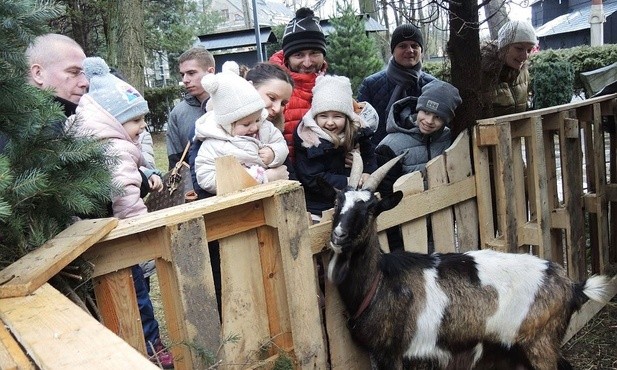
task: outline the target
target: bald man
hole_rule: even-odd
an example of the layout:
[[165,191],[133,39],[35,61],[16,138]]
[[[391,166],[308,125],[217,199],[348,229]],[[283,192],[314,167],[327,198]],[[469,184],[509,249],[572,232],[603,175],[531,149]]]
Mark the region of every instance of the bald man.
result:
[[26,51],[29,69],[28,83],[38,88],[52,90],[56,101],[61,104],[67,117],[74,114],[79,101],[88,88],[88,81],[83,73],[82,65],[86,56],[81,46],[74,40],[66,36],[58,34],[46,34],[37,37],[29,46]]

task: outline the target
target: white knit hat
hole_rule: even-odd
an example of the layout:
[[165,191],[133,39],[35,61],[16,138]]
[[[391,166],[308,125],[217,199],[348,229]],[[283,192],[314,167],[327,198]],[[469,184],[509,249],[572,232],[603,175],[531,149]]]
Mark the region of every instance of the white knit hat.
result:
[[235,71],[239,70],[235,62],[226,62],[221,73],[215,74],[206,74],[201,81],[203,87],[210,96],[209,100],[207,104],[207,109],[213,111],[217,122],[224,130],[231,134],[233,123],[258,111],[262,110],[262,120],[265,120],[268,114],[265,108],[265,104],[260,95],[251,83],[238,75]]
[[353,103],[352,90],[350,81],[347,77],[326,75],[317,77],[315,85],[312,91],[313,95],[311,106],[311,112],[313,117],[320,113],[328,111],[335,111],[343,113],[354,121],[358,121],[360,119],[354,111]]
[[501,26],[498,32],[498,48],[500,49],[513,43],[520,43],[522,42],[536,45],[538,41],[533,27],[528,21],[512,20]]

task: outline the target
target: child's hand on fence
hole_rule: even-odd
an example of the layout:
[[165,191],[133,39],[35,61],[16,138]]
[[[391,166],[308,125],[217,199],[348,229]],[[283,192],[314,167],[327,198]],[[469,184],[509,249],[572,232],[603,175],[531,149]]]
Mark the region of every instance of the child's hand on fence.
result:
[[288,173],[287,168],[284,164],[280,166],[275,168],[270,168],[266,170],[266,175],[269,181],[281,180],[285,180],[289,179],[289,171]]
[[274,159],[275,155],[273,149],[267,146],[263,146],[265,147],[259,149],[258,153],[260,158],[264,163],[265,165],[269,165]]
[[149,178],[148,180],[150,188],[150,191],[153,192],[155,191],[160,192],[163,188],[163,184],[162,180],[160,176],[156,174],[152,174]]

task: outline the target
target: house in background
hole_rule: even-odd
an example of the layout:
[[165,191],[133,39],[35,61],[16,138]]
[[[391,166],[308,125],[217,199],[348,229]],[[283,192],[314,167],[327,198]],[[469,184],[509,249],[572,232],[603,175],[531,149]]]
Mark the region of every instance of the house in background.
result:
[[[254,27],[253,18],[253,0],[213,0],[210,7],[211,10],[219,12],[225,21],[218,26],[218,31],[227,31],[252,28]],[[259,25],[272,26],[285,23],[294,16],[294,12],[286,6],[282,0],[255,0],[258,10],[257,14]]]
[[[217,72],[221,70],[222,65],[225,61],[232,60],[250,67],[258,63],[255,29],[243,29],[235,30],[198,36],[198,40],[195,45],[199,45],[203,46],[211,52],[215,59]],[[266,45],[272,43],[278,42],[276,35],[272,31],[272,26],[260,26],[260,37],[263,60],[267,61],[270,55],[266,55]],[[373,32],[385,32],[386,28],[367,14],[357,16],[364,20],[366,34]],[[327,38],[334,29],[329,20],[321,19],[320,24]],[[293,16],[293,14],[281,23],[282,24],[287,23]]]
[[[592,1],[576,0],[535,0],[531,5],[532,24],[536,30],[541,50],[567,48],[584,45],[590,45],[591,36],[590,27],[590,18]],[[604,44],[612,44],[617,43],[617,0],[605,0],[602,5],[606,21],[603,25]]]

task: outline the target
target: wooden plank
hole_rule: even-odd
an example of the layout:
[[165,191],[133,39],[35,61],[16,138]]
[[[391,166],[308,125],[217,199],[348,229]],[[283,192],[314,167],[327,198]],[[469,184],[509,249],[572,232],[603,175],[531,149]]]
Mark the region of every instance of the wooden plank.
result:
[[5,326],[5,324],[0,322],[0,369],[7,370],[34,370],[35,368],[33,363],[29,359],[20,345],[10,333]]
[[25,297],[0,299],[0,317],[30,356],[38,368],[49,370],[74,370],[91,369],[94,365],[98,369],[159,369],[156,366],[119,337],[114,334],[48,284],[44,284],[32,294]]
[[112,230],[117,224],[117,219],[111,218],[83,220],[73,224],[53,238],[7,267],[0,272],[0,298],[23,296],[31,293],[45,283],[91,246]]
[[206,240],[206,229],[202,216],[176,225],[171,225],[166,228],[166,235],[160,239],[161,248],[168,249],[168,254],[171,258],[167,260],[161,258],[156,260],[156,268],[165,316],[176,370],[197,368],[202,362],[200,351],[216,354],[220,345],[221,328],[208,244]]
[[265,222],[261,201],[257,201],[239,205],[226,209],[221,210],[217,212],[204,215],[207,231],[208,241],[218,240],[219,239],[263,226]]
[[[528,172],[529,160],[526,167],[523,157],[525,155],[529,156],[528,140],[524,141],[526,150],[523,152],[523,140],[520,138],[512,138],[512,164],[511,162],[513,185],[514,192],[510,195],[514,198],[514,203],[518,206],[509,212],[514,213],[517,221],[517,227],[527,222],[529,218],[533,219],[534,215],[528,213],[530,204],[528,196],[533,197],[533,172]],[[522,245],[519,239],[517,247]],[[525,122],[525,126],[529,126],[529,122]]]
[[[547,195],[547,200],[550,213],[549,218],[550,245],[553,256],[559,256],[561,266],[565,265],[563,257],[565,248],[562,235],[562,230],[553,229],[554,222],[552,221],[553,211],[560,207],[558,188],[562,181],[558,182],[557,177],[558,170],[557,167],[556,155],[557,149],[555,140],[556,138],[556,133],[560,132],[559,128],[550,131],[546,130],[546,121],[542,117],[542,124],[544,131],[544,157],[546,165]],[[562,123],[566,117],[560,113]]]
[[402,237],[405,250],[414,252],[425,253],[429,253],[427,220],[425,216],[429,214],[429,210],[420,217],[410,217],[409,221],[401,216],[410,216],[411,210],[418,211],[420,207],[416,207],[423,203],[407,202],[408,197],[412,197],[416,194],[424,194],[424,180],[421,172],[414,172],[400,177],[395,183],[393,187],[395,191],[401,190],[405,196],[396,208],[381,215],[378,220],[378,229],[380,229],[380,220],[386,217],[393,217],[393,221],[398,220],[401,226]]
[[[454,216],[451,206],[435,212],[430,217],[432,228],[432,238],[435,252],[444,253],[455,252],[456,250],[454,231]],[[431,189],[442,187],[448,184],[446,165],[446,157],[441,155],[428,162],[426,167],[427,173],[428,187]]]
[[263,274],[262,276],[267,313],[270,337],[273,344],[270,348],[270,354],[275,356],[281,349],[289,353],[293,348],[293,340],[291,330],[291,324],[289,320],[289,308],[287,302],[287,294],[281,254],[281,249],[278,240],[276,229],[269,227],[262,227],[257,230],[257,236],[259,243],[259,255]]
[[475,139],[475,143],[478,147],[489,146],[493,146],[497,145],[498,141],[498,131],[494,121],[492,120],[483,124],[478,123],[475,127],[474,135]]
[[[137,234],[130,235],[123,238],[100,242],[96,244],[83,254],[82,257],[91,262],[94,266],[93,277],[99,276],[110,273],[122,268],[128,268],[136,264],[161,257],[164,252],[159,241],[167,237],[162,227],[157,229],[150,230]],[[169,260],[169,255],[165,257]]]
[[[478,213],[480,243],[481,247],[487,246],[490,240],[495,239],[495,221],[493,215],[493,203],[491,191],[480,191],[476,193]],[[479,134],[477,128],[472,132],[474,133],[472,146],[473,152],[475,176],[475,185],[476,189],[491,189],[491,177],[489,153],[492,148],[486,147],[482,147],[477,144]]]
[[268,318],[263,283],[263,273],[261,268],[257,235],[255,229],[220,240],[221,273],[222,287],[222,339],[237,335],[238,341],[223,341],[221,351],[221,358],[224,364],[249,364],[259,358],[252,357],[258,355],[261,347],[268,344],[269,336]]
[[538,116],[531,119],[531,131],[532,135],[529,141],[530,146],[529,149],[530,158],[534,158],[529,167],[530,177],[534,179],[533,192],[534,198],[532,202],[537,224],[539,240],[538,241],[538,248],[541,257],[560,263],[562,263],[561,257],[553,254],[551,239],[550,224],[550,212],[548,198],[548,187],[547,170],[543,135],[541,118]]
[[[563,340],[562,341],[562,345],[566,343],[585,326],[587,322],[597,314],[605,305],[604,303],[593,301],[588,301],[583,305],[581,309],[573,314],[570,321]],[[617,276],[615,276],[610,280],[606,295],[609,302],[617,293]]]
[[[457,250],[460,252],[479,249],[478,211],[475,199],[471,198],[454,205],[454,212],[457,232],[456,237]],[[471,177],[473,174],[470,150],[470,138],[467,131],[462,131],[445,153],[447,162],[448,176],[449,182],[455,183]],[[475,188],[475,181],[473,185]]]
[[505,237],[507,252],[518,252],[518,244],[516,231],[517,227],[516,217],[517,213],[517,207],[524,206],[515,203],[515,199],[511,195],[515,193],[513,177],[513,170],[510,165],[512,162],[512,139],[510,133],[510,126],[507,122],[499,125],[499,133],[498,138],[499,142],[495,149],[494,165],[495,179],[496,216],[498,223],[498,232]]
[[264,201],[264,207],[268,225],[278,229],[279,244],[281,248],[282,263],[287,287],[287,296],[294,349],[299,369],[327,369],[327,346],[321,319],[319,305],[315,302],[319,293],[319,288],[315,272],[313,256],[311,248],[309,225],[306,215],[304,195],[300,188],[296,191],[279,194],[273,198]]
[[[580,135],[568,135],[564,128],[559,131],[560,141],[560,162],[562,170],[563,202],[563,208],[567,217],[565,220],[567,226],[563,227],[565,235],[567,268],[569,277],[576,281],[584,279],[586,275],[586,263],[587,259],[585,249],[586,238],[585,233],[585,223],[583,211],[583,173],[581,143]],[[576,126],[578,131],[578,120],[571,118],[563,118],[567,125]]]
[[94,290],[96,297],[97,305],[101,314],[103,324],[114,333],[123,339],[134,348],[142,353],[146,354],[145,340],[140,315],[138,308],[135,288],[132,276],[131,268],[125,268],[117,271],[100,277],[94,278]]
[[[347,326],[347,319],[344,306],[337,289],[335,285],[329,281],[325,281],[325,321],[328,337],[330,361],[331,369],[367,370],[371,370],[371,363],[368,354],[356,345]],[[329,260],[329,256],[324,256],[323,260],[324,266],[328,266]]]
[[235,191],[248,188],[259,184],[245,169],[234,156],[226,156],[224,157],[220,157],[215,160],[216,181],[217,195],[227,194]]
[[595,170],[596,194],[599,201],[596,208],[597,220],[596,226],[597,228],[597,254],[598,265],[594,273],[603,273],[610,263],[608,252],[609,251],[608,210],[608,203],[604,196],[606,182],[606,167],[605,158],[604,137],[602,127],[602,123],[601,108],[599,103],[593,104],[593,122],[594,126],[593,135],[594,133],[593,142],[594,142],[593,153],[595,161]]
[[212,214],[225,209],[229,209],[239,205],[262,200],[273,196],[276,194],[294,191],[302,187],[298,181],[280,180],[273,182],[227,194],[191,202],[142,215],[126,219],[120,220],[115,229],[102,239],[102,241],[112,240],[169,225],[176,224],[201,216]]

